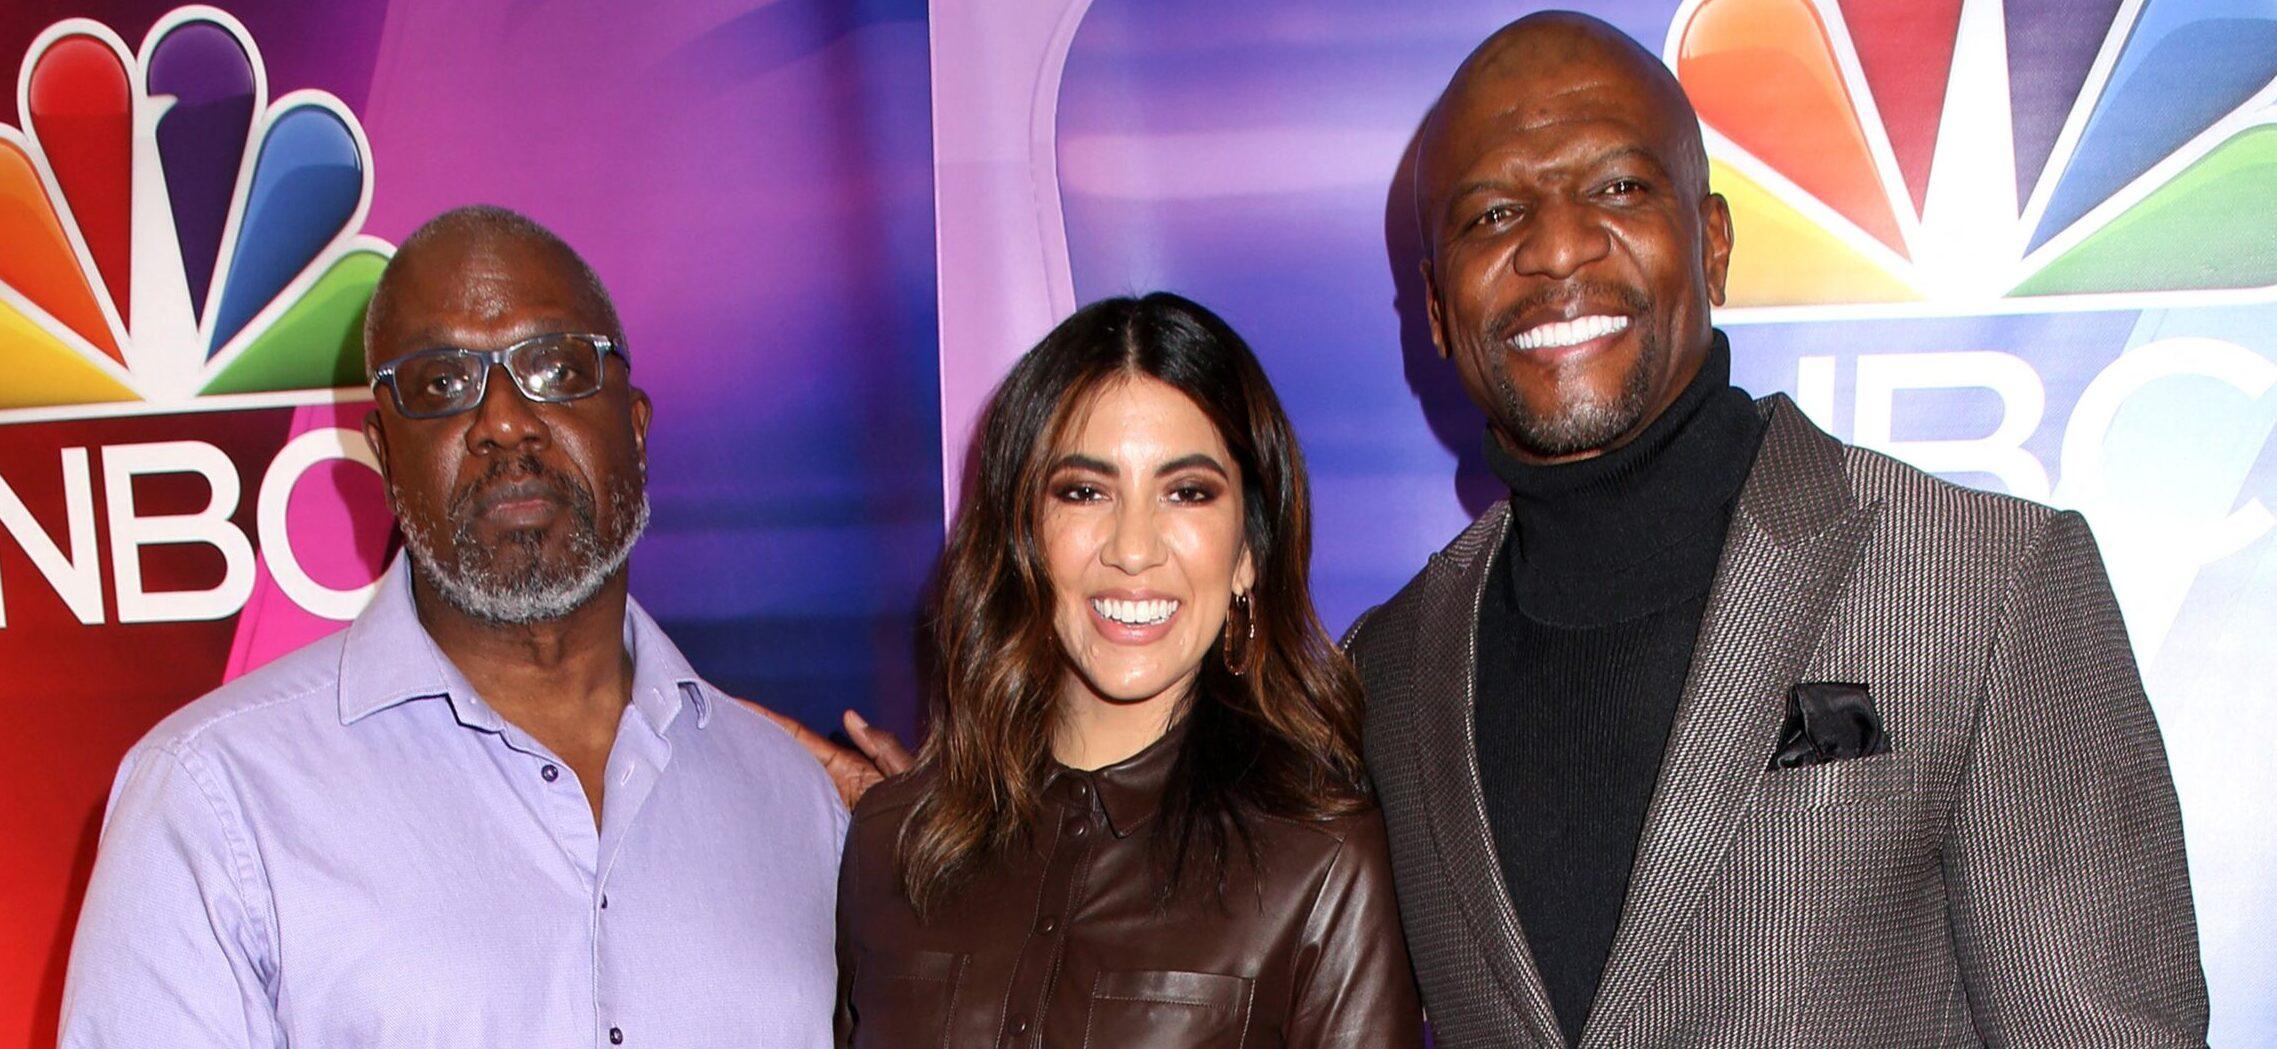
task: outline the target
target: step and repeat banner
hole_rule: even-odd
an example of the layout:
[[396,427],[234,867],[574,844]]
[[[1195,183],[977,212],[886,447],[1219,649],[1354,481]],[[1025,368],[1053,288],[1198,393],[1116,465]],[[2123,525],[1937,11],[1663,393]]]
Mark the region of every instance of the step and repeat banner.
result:
[[[1480,459],[1481,423],[1428,343],[1403,161],[1423,112],[1463,54],[1528,3],[1246,0],[698,0],[650,5],[490,0],[239,0],[214,7],[128,0],[19,0],[0,10],[0,710],[13,728],[0,794],[0,1046],[50,1044],[71,924],[117,757],[167,710],[352,618],[395,542],[358,424],[369,407],[357,343],[363,300],[396,241],[437,210],[482,201],[528,211],[586,253],[619,300],[641,384],[654,396],[651,530],[634,556],[634,591],[709,678],[820,726],[850,705],[908,733],[916,727],[912,628],[978,404],[1012,359],[1080,301],[1166,287],[1216,307],[1255,344],[1298,423],[1317,482],[1316,588],[1332,630],[1390,594],[1496,493]],[[1726,327],[1742,386],[1790,392],[1824,427],[1961,481],[2084,510],[2096,527],[2162,723],[2185,810],[2218,1045],[2277,1044],[2277,769],[2261,726],[2277,709],[2264,669],[2277,619],[2277,77],[2277,6],[2257,0],[1610,0],[1579,4],[1660,51],[1694,96],[1738,231]]]
[[0,716],[10,726],[0,792],[0,1047],[51,1045],[71,925],[93,855],[100,809],[119,757],[161,715],[221,682],[339,626],[360,608],[395,540],[363,437],[362,305],[395,243],[436,211],[476,201],[508,205],[552,226],[593,263],[624,315],[636,382],[653,396],[650,530],[633,557],[633,590],[701,671],[723,687],[824,725],[852,705],[907,731],[915,721],[911,636],[918,596],[941,540],[926,15],[922,0],[729,0],[648,5],[440,0],[230,0],[217,7],[111,0],[13,0],[0,8]]
[[1404,158],[1424,112],[1465,54],[1496,27],[1539,6],[1572,6],[1612,21],[1662,56],[1686,86],[1705,124],[1714,185],[1730,202],[1736,228],[1727,329],[1738,383],[1759,394],[1783,389],[1829,431],[1962,482],[2084,511],[2098,534],[2163,729],[2184,808],[2217,1046],[2277,1045],[2277,761],[2262,726],[2277,714],[2269,661],[2277,631],[2277,389],[2277,4],[2231,0],[1613,0],[1545,5],[1477,0],[1387,4],[1366,0],[937,0],[933,5],[942,303],[944,453],[953,477],[977,404],[1013,357],[1078,302],[1165,287],[1217,308],[1257,348],[1300,429],[1316,485],[1315,592],[1332,630],[1392,593],[1497,493],[1481,461],[1481,421],[1428,341]]

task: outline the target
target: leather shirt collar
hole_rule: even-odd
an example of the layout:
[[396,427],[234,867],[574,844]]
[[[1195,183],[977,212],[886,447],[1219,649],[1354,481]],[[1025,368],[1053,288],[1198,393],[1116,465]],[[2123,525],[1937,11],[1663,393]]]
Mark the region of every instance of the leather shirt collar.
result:
[[1121,762],[1090,771],[1076,770],[1052,761],[1043,792],[1048,800],[1070,808],[1103,815],[1111,832],[1118,838],[1128,837],[1158,812],[1172,768],[1176,765],[1185,731],[1183,718],[1158,740]]

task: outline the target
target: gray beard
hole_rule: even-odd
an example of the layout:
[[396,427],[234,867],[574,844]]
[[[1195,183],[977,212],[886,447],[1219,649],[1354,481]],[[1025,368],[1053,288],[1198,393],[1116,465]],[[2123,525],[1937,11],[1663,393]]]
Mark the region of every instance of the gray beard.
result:
[[573,525],[567,557],[555,563],[540,558],[538,536],[519,534],[508,541],[528,554],[513,566],[500,565],[493,549],[475,542],[470,522],[460,524],[449,538],[455,567],[445,568],[433,535],[410,521],[398,518],[415,571],[450,605],[473,618],[500,625],[520,625],[561,619],[586,604],[624,565],[650,519],[650,504],[642,487],[627,486],[610,490],[608,514],[619,526],[614,542],[602,541],[589,498],[571,506]]

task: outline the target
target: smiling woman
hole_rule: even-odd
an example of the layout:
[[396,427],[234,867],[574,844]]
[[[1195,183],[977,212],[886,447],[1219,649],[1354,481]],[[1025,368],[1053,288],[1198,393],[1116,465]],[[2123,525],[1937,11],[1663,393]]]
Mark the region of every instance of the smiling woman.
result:
[[1313,613],[1307,580],[1311,530],[1304,467],[1289,423],[1251,352],[1222,321],[1191,301],[1163,293],[1097,303],[1071,316],[1014,367],[983,414],[973,482],[950,539],[931,628],[944,674],[917,769],[863,797],[840,872],[840,1045],[1095,1044],[1146,1047],[1420,1046],[1420,1021],[1391,889],[1382,828],[1359,763],[1359,687]]
[[1236,598],[1246,603],[1255,578],[1253,560],[1243,541],[1240,470],[1212,422],[1192,399],[1158,379],[1118,376],[1092,395],[1051,463],[1038,530],[1054,601],[1054,627],[1067,663],[1053,742],[1054,755],[1073,768],[1091,769],[1121,761],[1161,736],[1194,684]]

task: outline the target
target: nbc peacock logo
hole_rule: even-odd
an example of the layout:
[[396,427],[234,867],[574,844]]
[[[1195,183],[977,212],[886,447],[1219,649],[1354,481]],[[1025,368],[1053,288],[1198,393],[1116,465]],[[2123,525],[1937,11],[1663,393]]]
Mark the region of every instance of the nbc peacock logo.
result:
[[74,18],[52,25],[31,43],[18,75],[19,125],[0,128],[0,324],[0,423],[320,402],[363,397],[360,322],[370,291],[392,248],[360,232],[374,185],[370,149],[358,121],[336,97],[303,89],[273,99],[259,50],[243,25],[222,10],[192,5],[162,16],[135,51],[103,23]]
[[1671,21],[1663,55],[1693,98],[1708,135],[1712,184],[1728,198],[1740,233],[1728,289],[1734,307],[1769,307],[1763,318],[1880,303],[1871,312],[2003,312],[2265,302],[2277,299],[2277,14],[2256,0],[1687,0]]
[[[186,6],[159,17],[135,51],[105,24],[78,17],[48,26],[31,41],[19,70],[17,126],[0,123],[0,567],[0,628],[20,652],[40,651],[54,663],[118,676],[122,691],[155,687],[123,646],[165,645],[176,678],[240,670],[353,616],[369,597],[388,543],[383,491],[356,424],[368,400],[360,326],[371,291],[393,248],[361,232],[374,187],[370,148],[357,118],[332,94],[298,89],[273,98],[261,52],[241,22],[214,7]],[[161,635],[84,630],[107,624],[177,624]]]

